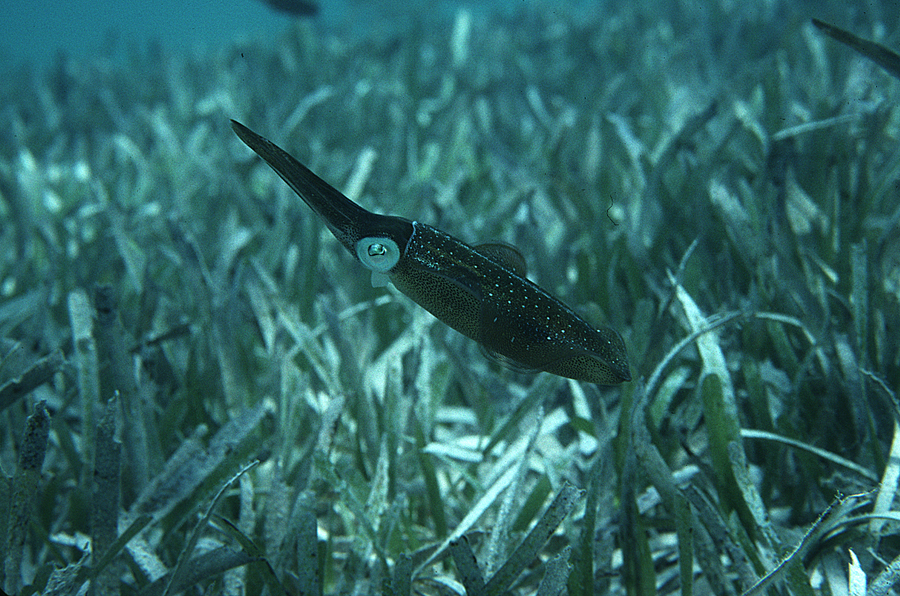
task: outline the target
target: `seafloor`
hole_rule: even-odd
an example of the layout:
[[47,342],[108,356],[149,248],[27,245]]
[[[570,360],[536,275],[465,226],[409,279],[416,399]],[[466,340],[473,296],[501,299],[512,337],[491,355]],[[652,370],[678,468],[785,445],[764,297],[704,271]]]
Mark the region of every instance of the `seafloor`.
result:
[[[898,50],[900,33],[893,5],[675,0],[668,2],[608,2],[576,10],[530,6],[496,15],[462,8],[449,21],[343,38],[301,21],[285,35],[188,55],[147,47],[117,58],[59,59],[49,70],[13,69],[0,82],[0,582],[9,594],[75,594],[90,581],[92,594],[710,594],[889,595],[900,568],[895,497],[900,469],[900,106],[900,80],[812,26],[813,16]],[[429,223],[468,242],[499,241],[519,246],[532,278],[593,322],[620,330],[627,346],[633,381],[607,388],[504,367],[391,288],[372,288],[366,272],[285,184],[232,134],[231,117],[273,140],[368,209]]]

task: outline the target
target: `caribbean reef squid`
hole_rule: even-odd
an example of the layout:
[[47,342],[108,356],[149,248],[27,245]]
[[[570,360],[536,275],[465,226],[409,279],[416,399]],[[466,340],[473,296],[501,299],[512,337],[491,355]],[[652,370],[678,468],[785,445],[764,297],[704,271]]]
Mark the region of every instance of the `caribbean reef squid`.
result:
[[577,380],[607,385],[631,380],[625,345],[620,334],[609,328],[597,328],[589,324],[563,303],[526,278],[523,256],[514,248],[501,242],[471,246],[427,224],[398,217],[372,213],[353,202],[276,145],[233,120],[232,127],[239,138],[262,158],[324,222],[341,244],[372,272],[372,285],[382,286],[390,282],[400,291],[450,327],[479,343],[489,355],[515,368],[531,371],[543,371]]

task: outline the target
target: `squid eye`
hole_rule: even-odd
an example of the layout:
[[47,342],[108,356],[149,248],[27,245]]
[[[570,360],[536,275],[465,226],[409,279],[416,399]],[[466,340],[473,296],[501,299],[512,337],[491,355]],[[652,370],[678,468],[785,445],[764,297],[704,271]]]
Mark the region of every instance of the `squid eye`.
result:
[[375,272],[382,273],[386,273],[396,265],[400,257],[400,251],[396,242],[389,238],[381,237],[369,237],[364,238],[357,242],[356,249],[356,254],[359,259],[366,267]]

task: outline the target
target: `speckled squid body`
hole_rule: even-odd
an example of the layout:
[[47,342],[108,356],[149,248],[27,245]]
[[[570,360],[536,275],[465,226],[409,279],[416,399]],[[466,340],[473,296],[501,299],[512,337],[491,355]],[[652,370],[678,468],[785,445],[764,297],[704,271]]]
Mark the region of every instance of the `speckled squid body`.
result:
[[371,213],[347,198],[277,146],[233,120],[232,126],[238,137],[267,162],[284,181],[320,216],[337,239],[373,273],[373,285],[383,285],[388,281],[447,325],[478,342],[492,355],[519,368],[544,371],[573,379],[601,384],[617,384],[631,379],[624,342],[617,332],[609,328],[597,329],[586,322],[565,305],[526,278],[521,255],[513,248],[499,243],[473,247],[426,224],[397,217]]

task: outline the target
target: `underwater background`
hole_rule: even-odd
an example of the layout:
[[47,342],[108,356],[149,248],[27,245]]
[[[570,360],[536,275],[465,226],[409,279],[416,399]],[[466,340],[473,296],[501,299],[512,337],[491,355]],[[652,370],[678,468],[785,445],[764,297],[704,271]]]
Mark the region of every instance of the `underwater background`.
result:
[[[900,2],[687,1],[428,3],[322,1],[315,16],[292,15],[261,2],[58,3],[13,1],[0,17],[0,494],[0,589],[9,594],[746,594],[893,594],[900,569],[900,513],[895,503],[900,471]],[[233,134],[232,117],[272,140],[367,209],[429,223],[470,243],[498,241],[519,247],[532,279],[595,324],[619,330],[627,347],[632,381],[608,388],[502,366],[392,288],[372,288],[368,274],[285,184]],[[858,36],[856,44],[813,18]]]

